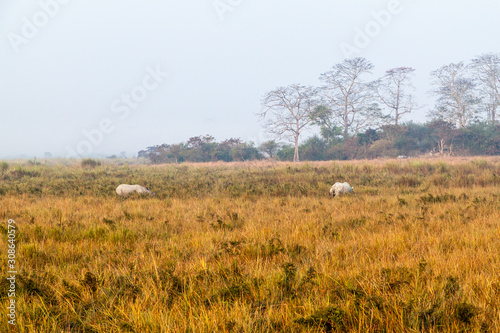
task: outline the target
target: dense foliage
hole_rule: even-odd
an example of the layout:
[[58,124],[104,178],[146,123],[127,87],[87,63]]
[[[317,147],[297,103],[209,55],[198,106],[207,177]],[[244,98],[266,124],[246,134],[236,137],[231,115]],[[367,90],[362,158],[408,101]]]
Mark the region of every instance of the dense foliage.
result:
[[[377,130],[369,129],[352,137],[345,139],[340,135],[341,131],[336,131],[320,125],[320,136],[313,136],[302,142],[299,149],[302,160],[316,161],[327,160],[371,159],[380,157],[415,156],[426,154],[440,154],[468,156],[473,155],[500,155],[500,125],[492,126],[487,123],[475,123],[463,128],[457,128],[452,124],[438,119],[424,124],[410,123],[399,125],[386,125]],[[190,138],[188,142],[170,145],[166,144],[150,147],[139,152],[138,156],[147,158],[153,163],[206,162],[223,161],[244,161],[271,158],[284,161],[292,161],[294,154],[294,146],[270,141],[265,142],[258,147],[252,142],[246,142],[232,138],[218,143],[211,135]]]

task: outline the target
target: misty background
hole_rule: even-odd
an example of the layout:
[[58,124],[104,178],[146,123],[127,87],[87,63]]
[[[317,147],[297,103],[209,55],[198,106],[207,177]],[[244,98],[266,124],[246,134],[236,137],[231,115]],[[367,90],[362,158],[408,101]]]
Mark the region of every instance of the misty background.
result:
[[[468,61],[480,54],[499,51],[500,2],[492,0],[477,1],[416,1],[406,0],[374,1],[311,1],[217,0],[84,1],[52,0],[28,1],[0,0],[0,113],[1,117],[0,158],[41,157],[47,152],[63,158],[79,148],[88,156],[104,156],[124,152],[129,156],[136,156],[138,151],[152,145],[185,141],[192,136],[210,134],[220,141],[232,137],[259,144],[270,138],[256,115],[261,109],[261,100],[266,91],[291,84],[320,85],[319,76],[346,57],[345,44],[358,49],[349,56],[365,57],[375,65],[373,80],[394,67],[407,66],[415,68],[416,101],[423,107],[402,120],[424,122],[428,110],[434,107],[434,98],[429,96],[431,71],[453,62]],[[380,27],[359,47],[359,32],[372,27],[375,22]],[[135,102],[125,98],[133,93],[137,94]],[[389,17],[379,16],[394,9]]]

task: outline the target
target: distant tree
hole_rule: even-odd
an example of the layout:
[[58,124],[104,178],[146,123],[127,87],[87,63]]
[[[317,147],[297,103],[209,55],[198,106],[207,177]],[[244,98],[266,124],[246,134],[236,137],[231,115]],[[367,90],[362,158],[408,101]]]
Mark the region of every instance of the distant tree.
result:
[[333,143],[337,136],[342,135],[342,130],[339,126],[338,128],[332,118],[332,112],[327,107],[323,105],[318,105],[320,106],[315,107],[311,115],[312,120],[312,124],[320,127],[320,132],[321,136],[325,139],[327,144],[329,145]]
[[325,160],[326,146],[326,142],[317,136],[312,136],[302,143],[301,146],[302,155],[304,160],[315,161]]
[[231,155],[232,148],[233,149],[242,143],[241,139],[237,138],[231,138],[226,140],[225,140],[218,144],[214,155],[216,160],[219,160],[228,162],[233,160],[233,157]]
[[262,156],[259,151],[255,146],[253,142],[240,142],[240,143],[233,147],[232,148],[230,153],[231,155],[231,159],[234,161],[240,161],[257,160],[262,158]]
[[197,136],[189,138],[189,139],[187,143],[188,148],[196,148],[194,149],[200,148],[205,144],[209,144],[214,142],[215,140],[216,139],[212,136],[207,134],[208,135],[202,136]]
[[472,78],[468,77],[468,67],[462,62],[444,66],[432,72],[431,71],[432,83],[436,88],[431,92],[438,97],[435,109],[428,114],[433,119],[438,119],[456,124],[458,128],[466,127],[474,118],[477,113],[477,108],[479,101],[476,89],[476,84]]
[[477,57],[472,60],[472,68],[481,85],[481,89],[484,93],[484,98],[489,120],[492,125],[496,125],[496,111],[500,103],[500,54],[496,53],[489,53]]
[[376,130],[369,128],[363,133],[358,133],[357,135],[358,141],[358,145],[363,147],[365,158],[366,158],[367,153],[369,146],[379,139],[379,134]]
[[500,125],[491,126],[491,124],[484,122],[479,123],[475,123],[465,128],[459,130],[457,135],[455,138],[455,143],[458,148],[471,155],[500,155]]
[[433,135],[436,139],[437,149],[440,154],[444,154],[446,150],[450,156],[452,154],[453,140],[456,134],[455,129],[456,129],[454,123],[443,121],[445,120],[436,119],[427,124],[431,130]]
[[401,155],[416,155],[429,152],[436,146],[432,136],[432,131],[427,124],[421,124],[410,122],[409,123],[403,124],[398,127],[398,131],[394,133],[389,129],[383,128],[386,135],[393,138],[395,146]]
[[259,149],[264,153],[271,159],[273,159],[278,151],[281,145],[274,140],[270,140],[265,142],[264,142],[260,145]]
[[378,80],[376,85],[375,85],[378,96],[381,102],[390,110],[390,114],[396,127],[398,126],[400,119],[403,115],[411,113],[415,107],[415,103],[411,94],[410,91],[415,89],[411,81],[414,76],[415,69],[408,67],[400,67],[388,70],[382,78]]
[[193,162],[224,161],[228,162],[233,161],[244,161],[248,160],[261,159],[262,155],[252,142],[247,143],[238,138],[231,138],[217,143],[213,137],[209,135],[192,137],[186,143],[181,143],[170,145],[166,144],[148,147],[148,148],[139,152],[138,157],[148,158],[153,163],[178,163],[186,161]]
[[405,135],[407,131],[407,127],[401,124],[395,125],[391,124],[389,125],[385,125],[380,128],[381,132],[381,137],[388,140],[392,142],[395,142]]
[[48,159],[46,158],[52,158],[53,157],[51,153],[49,152],[45,152],[44,154],[44,158]]
[[346,159],[356,159],[360,158],[360,151],[362,147],[359,144],[359,142],[358,137],[349,137],[343,144],[342,150],[344,154]]
[[155,164],[164,163],[167,161],[167,154],[166,152],[170,145],[166,144],[162,144],[162,145],[151,146],[146,148],[145,150],[142,150],[138,152],[138,158],[144,158],[148,159],[153,163]]
[[328,146],[325,155],[324,159],[327,160],[347,160],[348,158],[346,148],[346,142],[342,142],[341,144],[335,144]]
[[295,150],[294,146],[285,144],[281,146],[276,155],[280,161],[293,161]]
[[350,132],[356,134],[364,129],[378,125],[383,117],[377,104],[375,101],[374,82],[366,82],[363,78],[365,75],[371,73],[373,66],[369,61],[364,58],[345,59],[343,62],[333,66],[331,70],[320,75],[320,80],[325,83],[321,90],[324,104],[328,109],[332,118],[334,123],[342,125],[344,141],[348,138]]
[[362,145],[368,145],[378,140],[379,138],[379,134],[376,130],[369,128],[363,133],[358,133],[357,135],[358,139],[358,143]]
[[169,146],[167,150],[167,157],[173,159],[175,163],[178,163],[183,161],[186,147],[184,143],[180,143],[178,144],[174,144]]
[[390,157],[394,158],[401,154],[398,153],[398,149],[395,146],[394,142],[386,139],[381,139],[372,143],[368,148],[365,154],[364,158],[370,159],[374,158],[383,157]]
[[299,137],[312,121],[311,114],[317,104],[317,93],[316,89],[310,86],[304,86],[297,84],[293,84],[286,87],[280,87],[265,94],[262,103],[264,110],[260,113],[261,119],[268,118],[266,126],[269,132],[275,135],[279,138],[292,138],[295,147],[293,161],[295,162],[299,161]]
[[216,159],[217,145],[213,136],[209,135],[192,137],[191,137],[186,144],[187,148],[187,160],[194,162],[198,162],[215,161]]

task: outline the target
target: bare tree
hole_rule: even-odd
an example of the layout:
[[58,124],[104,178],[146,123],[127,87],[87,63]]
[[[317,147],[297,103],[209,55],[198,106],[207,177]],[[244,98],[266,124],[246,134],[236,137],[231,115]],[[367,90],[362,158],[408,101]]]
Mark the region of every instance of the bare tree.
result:
[[320,78],[325,84],[322,88],[322,96],[324,100],[324,104],[328,107],[335,122],[342,126],[344,139],[348,138],[350,132],[355,134],[364,129],[378,125],[378,122],[382,117],[380,110],[375,102],[374,86],[374,82],[365,82],[362,76],[371,73],[373,66],[369,61],[364,58],[353,58],[344,60],[343,62],[333,66],[331,70],[325,73],[321,74]]
[[487,108],[490,122],[494,125],[496,122],[496,110],[500,103],[500,54],[489,53],[479,56],[472,60],[472,67],[486,95],[487,102],[485,103]]
[[477,107],[479,100],[476,90],[476,84],[472,78],[468,77],[468,67],[462,62],[444,66],[430,73],[433,80],[432,84],[437,87],[431,92],[438,97],[435,110],[433,110],[428,114],[434,119],[439,119],[456,124],[458,128],[462,128],[468,125],[477,113]]
[[295,146],[294,162],[299,161],[299,155],[298,148],[300,135],[308,126],[312,122],[311,113],[317,104],[316,98],[317,94],[317,90],[310,86],[304,86],[297,84],[293,84],[286,87],[281,87],[266,93],[262,101],[263,110],[259,115],[263,118],[269,117],[266,126],[269,132],[273,133],[279,138],[293,138]]
[[390,111],[395,126],[397,127],[400,119],[405,114],[411,113],[415,106],[412,95],[407,91],[415,89],[411,81],[414,76],[414,69],[409,67],[400,67],[387,70],[385,74],[381,79],[377,81],[376,90],[380,100]]

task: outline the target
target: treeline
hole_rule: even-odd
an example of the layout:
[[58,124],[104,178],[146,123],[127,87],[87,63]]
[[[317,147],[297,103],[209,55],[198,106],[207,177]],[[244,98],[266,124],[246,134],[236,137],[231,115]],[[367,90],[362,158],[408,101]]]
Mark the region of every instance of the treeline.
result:
[[259,149],[251,142],[247,143],[237,138],[231,138],[220,142],[216,142],[214,137],[209,135],[192,137],[186,142],[175,144],[165,144],[148,147],[147,149],[139,151],[138,157],[143,157],[148,159],[154,164],[163,163],[198,162],[221,161],[238,161],[255,160],[265,158]]
[[[494,126],[487,122],[475,123],[466,127],[458,128],[453,124],[440,120],[434,120],[424,124],[408,123],[397,125],[386,125],[376,129],[368,129],[352,137],[344,138],[341,129],[337,129],[334,133],[323,131],[321,135],[312,136],[299,145],[299,149],[302,160],[316,161],[327,160],[370,159],[381,157],[416,156],[425,154],[458,155],[500,155],[500,125]],[[218,142],[210,135],[191,137],[187,142],[152,146],[139,152],[137,156],[149,159],[153,163],[207,162],[226,161],[226,162],[271,159],[283,161],[293,161],[295,148],[293,145],[279,143],[274,140],[267,141],[258,146],[251,142],[244,142],[237,138],[233,138]]]
[[[423,124],[403,123],[403,117],[420,108],[415,102],[413,80],[415,69],[408,67],[389,68],[381,78],[372,78],[373,63],[364,58],[346,59],[319,76],[322,86],[317,87],[294,84],[277,88],[263,95],[260,116],[266,128],[278,141],[268,141],[257,147],[252,143],[233,138],[218,143],[211,135],[190,138],[188,142],[171,145],[166,144],[151,147],[139,152],[139,157],[146,157],[154,163],[221,161],[239,161],[269,158],[284,160],[338,160],[421,155],[428,153],[471,155],[499,155],[500,134],[496,113],[500,103],[500,53],[489,53],[477,57],[468,62],[451,63],[431,72],[432,95],[436,98],[434,107],[427,112],[428,123]],[[315,127],[320,134],[303,141],[304,132]]]
[[[294,161],[299,161],[299,139],[308,128],[319,125],[322,133],[336,135],[339,128],[345,141],[374,128],[379,129],[391,124],[397,128],[403,117],[420,108],[415,102],[413,94],[415,89],[412,82],[415,70],[410,67],[398,67],[387,70],[383,76],[378,78],[374,77],[372,72],[374,65],[365,58],[353,58],[334,65],[330,70],[318,76],[323,85],[318,87],[295,84],[279,87],[266,93],[262,100],[261,118],[266,121],[265,125],[268,132],[281,139],[289,139],[294,145]],[[490,53],[475,58],[468,64],[462,62],[446,65],[430,73],[432,88],[431,94],[436,98],[434,108],[427,111],[428,120],[447,122],[462,130],[479,122],[486,121],[493,125],[497,124],[496,111],[500,103],[500,54]]]

